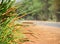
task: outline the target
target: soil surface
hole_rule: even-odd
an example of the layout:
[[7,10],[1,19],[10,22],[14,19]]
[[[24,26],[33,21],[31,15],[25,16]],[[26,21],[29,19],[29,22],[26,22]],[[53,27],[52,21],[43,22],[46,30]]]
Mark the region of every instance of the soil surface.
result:
[[28,32],[24,34],[26,35],[26,36],[29,40],[29,41],[22,44],[60,44],[60,28],[58,27],[49,26],[45,25],[47,26],[43,25],[35,25],[34,24],[27,26],[23,26],[22,29],[26,29],[22,32]]

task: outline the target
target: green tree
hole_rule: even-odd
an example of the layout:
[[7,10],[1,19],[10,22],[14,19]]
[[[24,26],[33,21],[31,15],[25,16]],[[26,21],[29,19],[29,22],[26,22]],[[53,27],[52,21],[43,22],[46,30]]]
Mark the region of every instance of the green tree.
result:
[[[39,10],[41,9],[43,5],[40,1],[41,0],[24,0],[20,3],[18,3],[16,4],[20,6],[19,7],[17,11],[19,11],[17,12],[21,14],[19,15],[26,13],[26,14],[30,14],[32,17],[33,13],[34,15],[36,11],[37,14],[37,11],[41,11]],[[40,5],[41,5],[41,6],[40,7]]]
[[[46,21],[44,20],[48,21],[50,20],[51,21],[56,21],[56,16],[54,10],[55,12],[54,7],[54,3],[53,5],[54,0],[25,0],[21,1],[21,3],[17,3],[17,6],[19,6],[17,10],[19,12],[17,13],[21,13],[18,15],[21,15],[25,13],[28,15],[24,18],[29,19],[39,20],[43,20]],[[55,2],[55,4],[56,4],[56,3]]]

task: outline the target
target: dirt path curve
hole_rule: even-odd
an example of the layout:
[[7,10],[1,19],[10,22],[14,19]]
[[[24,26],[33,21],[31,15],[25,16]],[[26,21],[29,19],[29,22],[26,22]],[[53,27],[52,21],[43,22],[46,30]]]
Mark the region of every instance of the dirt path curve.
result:
[[[50,22],[38,21],[21,21],[25,23],[21,23],[23,24],[22,29],[24,29],[23,33],[24,32],[29,32],[31,34],[26,34],[25,33],[26,37],[31,41],[23,43],[24,44],[60,44],[60,22],[56,23],[57,22],[53,23],[55,22]],[[19,21],[19,23],[20,23],[20,22]],[[28,25],[29,25],[29,26],[28,27]]]
[[27,38],[31,41],[23,43],[24,44],[60,44],[60,28],[47,26],[43,25],[39,26],[33,25],[29,25],[31,26],[27,26],[22,29],[25,29],[25,31],[33,33],[31,34],[26,34]]

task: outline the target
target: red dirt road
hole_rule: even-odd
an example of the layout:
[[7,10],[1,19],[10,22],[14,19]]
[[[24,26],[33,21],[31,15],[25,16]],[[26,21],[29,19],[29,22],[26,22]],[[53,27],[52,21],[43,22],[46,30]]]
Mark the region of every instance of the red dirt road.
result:
[[60,44],[60,28],[48,26],[44,26],[42,25],[40,26],[33,25],[29,26],[26,26],[22,29],[25,29],[26,32],[29,32],[33,34],[26,34],[27,38],[31,41],[23,43],[24,44]]

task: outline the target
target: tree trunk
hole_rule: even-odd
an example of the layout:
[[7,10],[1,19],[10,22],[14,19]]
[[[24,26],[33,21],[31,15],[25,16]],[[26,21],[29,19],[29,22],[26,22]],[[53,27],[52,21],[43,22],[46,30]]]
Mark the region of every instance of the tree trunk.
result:
[[43,10],[44,8],[44,12],[45,20],[48,20],[49,14],[48,16],[49,12],[48,7],[49,6],[48,1],[50,0],[44,0],[44,4],[45,3]]
[[58,22],[60,22],[60,0],[54,0],[55,8],[56,17]]

